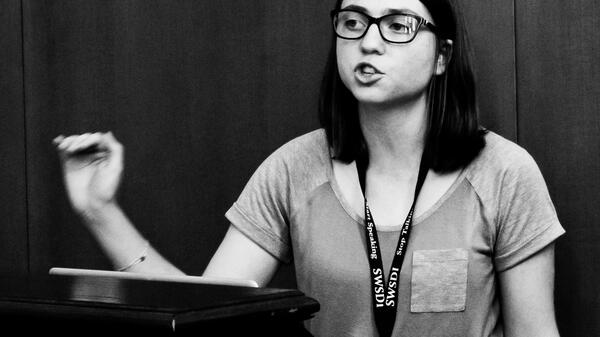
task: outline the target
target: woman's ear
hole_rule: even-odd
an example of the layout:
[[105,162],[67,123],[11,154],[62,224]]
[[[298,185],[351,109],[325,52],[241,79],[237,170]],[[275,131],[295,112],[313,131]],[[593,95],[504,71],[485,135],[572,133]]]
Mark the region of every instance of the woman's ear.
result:
[[440,41],[440,48],[436,65],[436,72],[435,70],[436,75],[440,75],[444,74],[450,61],[452,57],[453,45],[453,41],[449,39]]

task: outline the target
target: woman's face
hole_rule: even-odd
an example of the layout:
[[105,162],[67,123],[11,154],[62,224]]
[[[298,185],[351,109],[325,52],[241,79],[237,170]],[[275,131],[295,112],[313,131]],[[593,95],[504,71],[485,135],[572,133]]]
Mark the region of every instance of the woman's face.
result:
[[[362,105],[377,105],[404,104],[412,102],[424,95],[434,70],[436,47],[436,39],[434,33],[422,27],[412,42],[401,44],[392,44],[383,40],[376,25],[371,25],[365,35],[360,40],[349,40],[338,38],[336,46],[338,71],[343,82]],[[432,22],[431,14],[419,0],[346,0],[342,2],[341,9],[356,9],[376,18],[389,14],[391,10],[399,10],[420,16],[428,21]]]

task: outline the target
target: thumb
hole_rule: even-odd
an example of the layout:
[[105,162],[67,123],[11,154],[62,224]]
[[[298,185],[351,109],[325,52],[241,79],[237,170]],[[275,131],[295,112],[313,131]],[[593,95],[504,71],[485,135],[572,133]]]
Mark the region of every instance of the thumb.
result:
[[106,163],[108,169],[115,170],[122,170],[123,166],[123,157],[124,149],[121,143],[120,144],[114,136],[113,133],[109,131],[103,135],[104,144],[108,150],[110,154],[108,159]]

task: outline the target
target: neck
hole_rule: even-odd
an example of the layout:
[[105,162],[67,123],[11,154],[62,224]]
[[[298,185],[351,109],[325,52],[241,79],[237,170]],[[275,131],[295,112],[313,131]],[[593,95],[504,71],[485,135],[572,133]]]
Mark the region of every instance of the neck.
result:
[[359,104],[359,114],[362,131],[369,150],[369,168],[378,172],[396,174],[400,171],[413,171],[418,168],[424,147],[427,125],[426,96],[424,95],[415,101],[401,106],[395,106],[387,107]]

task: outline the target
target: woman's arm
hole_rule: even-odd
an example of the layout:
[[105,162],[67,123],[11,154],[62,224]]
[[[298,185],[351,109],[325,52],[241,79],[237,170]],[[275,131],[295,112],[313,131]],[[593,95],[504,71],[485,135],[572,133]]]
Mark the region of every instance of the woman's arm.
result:
[[210,262],[202,276],[233,278],[253,280],[257,282],[259,286],[266,286],[273,276],[279,265],[279,260],[269,253],[231,225],[222,242]]
[[[127,269],[122,271],[146,273],[180,275],[184,275],[184,273],[168,261],[153,248],[137,230],[129,220],[121,209],[116,203],[106,205],[100,209],[96,209],[82,213],[82,220],[105,254],[113,264],[115,270]],[[144,256],[143,262],[135,263],[143,254]]]
[[[137,272],[179,274],[184,274],[155,251],[129,220],[119,206],[116,200],[116,194],[119,187],[123,169],[123,147],[110,133],[89,133],[67,137],[61,136],[53,139],[61,160],[64,181],[69,200],[74,210],[82,219],[85,225],[116,269]],[[142,255],[144,259],[142,263],[136,263]]]
[[[116,200],[116,196],[123,170],[123,147],[110,132],[76,135],[67,137],[59,136],[54,141],[60,156],[67,193],[72,206],[94,238],[117,270],[124,269],[130,272],[172,274],[179,275],[185,274],[159,254],[138,231],[119,206]],[[260,285],[266,285],[272,277],[279,264],[278,260],[232,226],[231,226],[205,272],[205,276],[255,280]],[[144,259],[140,262],[142,255]]]
[[[279,266],[279,260],[270,254],[234,227],[230,226],[223,240],[211,260],[203,275],[208,277],[253,280],[260,286],[266,286]],[[100,218],[89,219],[85,220],[91,232],[117,269],[121,266],[125,266],[138,257],[145,248],[146,241],[135,228],[118,207],[110,206],[98,213]],[[147,256],[143,263],[136,264],[126,271],[132,272],[170,274],[175,275],[185,274],[169,262],[150,246],[147,251]]]
[[555,337],[559,336],[555,319],[554,304],[554,244],[550,244],[539,252],[517,265],[499,274],[502,308],[502,314],[504,321],[505,337]]

